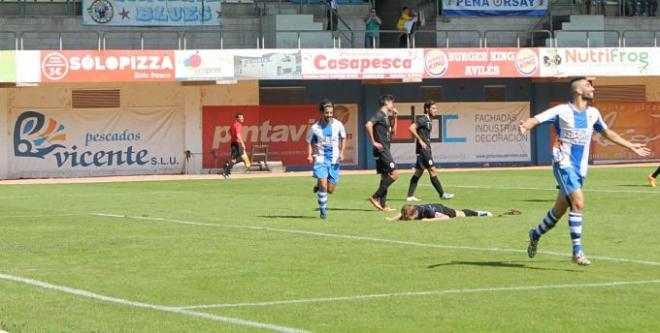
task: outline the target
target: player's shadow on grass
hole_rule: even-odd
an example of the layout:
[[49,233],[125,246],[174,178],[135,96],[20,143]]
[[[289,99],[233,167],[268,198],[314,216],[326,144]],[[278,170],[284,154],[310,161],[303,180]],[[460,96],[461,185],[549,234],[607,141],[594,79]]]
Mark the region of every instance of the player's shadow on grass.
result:
[[[372,208],[373,209],[354,208],[328,208],[328,211],[358,211],[371,212],[376,211]],[[317,207],[316,211],[320,210]]]
[[540,202],[538,203],[547,202],[553,202],[554,204],[555,200],[553,199],[525,199],[523,200],[516,200],[514,201],[527,202]]
[[637,187],[652,188],[647,184],[620,184],[615,186],[622,187]]
[[579,270],[563,269],[550,268],[532,267],[525,264],[509,262],[495,261],[451,261],[447,263],[437,264],[426,266],[430,269],[443,266],[461,265],[480,266],[484,266],[500,268],[517,268],[537,270],[550,270],[559,271],[576,272],[580,272]]

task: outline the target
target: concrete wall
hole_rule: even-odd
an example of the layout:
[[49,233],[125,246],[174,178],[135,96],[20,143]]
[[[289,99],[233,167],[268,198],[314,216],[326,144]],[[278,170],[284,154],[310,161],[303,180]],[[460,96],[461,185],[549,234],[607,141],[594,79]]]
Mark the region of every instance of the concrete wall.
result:
[[8,160],[5,156],[9,156],[9,141],[8,116],[9,102],[7,97],[9,89],[0,89],[0,179],[6,178],[8,167]]

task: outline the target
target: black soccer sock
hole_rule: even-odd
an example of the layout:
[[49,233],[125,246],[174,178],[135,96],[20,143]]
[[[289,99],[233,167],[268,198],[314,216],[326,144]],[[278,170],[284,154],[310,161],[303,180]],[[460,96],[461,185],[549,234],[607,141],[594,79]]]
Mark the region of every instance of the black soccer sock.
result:
[[374,194],[373,196],[379,198],[383,197],[386,193],[389,186],[395,181],[392,177],[387,177],[381,181],[378,189]]
[[430,179],[432,183],[434,188],[435,188],[437,192],[441,197],[444,193],[444,191],[440,182],[436,175],[435,176],[430,177]]
[[234,162],[232,160],[228,160],[226,164],[226,171],[224,171],[228,174],[232,172],[231,171],[234,165]]
[[660,176],[660,167],[658,167],[654,173],[652,175],[653,178],[657,178],[658,176],[659,174]]
[[381,205],[381,207],[386,207],[387,198],[388,190],[386,189],[383,195],[379,198],[379,202]]
[[410,180],[408,192],[408,197],[412,197],[414,194],[419,181],[420,177],[414,174],[413,175]]
[[467,209],[462,209],[462,210],[466,216],[478,216],[478,212],[473,210]]

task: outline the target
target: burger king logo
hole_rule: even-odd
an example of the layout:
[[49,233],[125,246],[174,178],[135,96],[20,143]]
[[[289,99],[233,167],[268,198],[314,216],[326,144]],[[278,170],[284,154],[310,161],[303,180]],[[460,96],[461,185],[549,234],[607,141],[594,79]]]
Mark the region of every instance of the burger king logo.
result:
[[534,74],[538,70],[539,64],[539,59],[536,53],[529,49],[522,49],[516,54],[515,61],[515,66],[517,70],[521,75],[526,76],[530,76]]
[[437,77],[441,77],[447,72],[449,65],[448,57],[444,52],[438,49],[432,49],[426,51],[425,58],[425,69],[426,73],[430,76]]

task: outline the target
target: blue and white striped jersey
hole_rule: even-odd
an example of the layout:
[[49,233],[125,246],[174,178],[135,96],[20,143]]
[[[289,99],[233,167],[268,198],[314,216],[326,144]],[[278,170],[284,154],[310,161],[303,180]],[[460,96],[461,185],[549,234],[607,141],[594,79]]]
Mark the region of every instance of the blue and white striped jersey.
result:
[[599,110],[593,107],[589,107],[584,111],[578,111],[571,102],[556,106],[533,117],[541,123],[545,123],[550,122],[554,124],[558,137],[559,145],[553,149],[553,159],[555,163],[558,163],[560,168],[573,168],[584,178],[587,174],[587,170],[590,145],[594,129],[600,133],[608,129],[607,125],[602,118]]
[[317,163],[328,161],[332,164],[339,164],[339,141],[346,139],[346,132],[342,122],[336,119],[331,119],[333,120],[326,125],[320,120],[315,123],[311,126],[307,136],[307,142],[313,145],[313,149],[314,162]]

